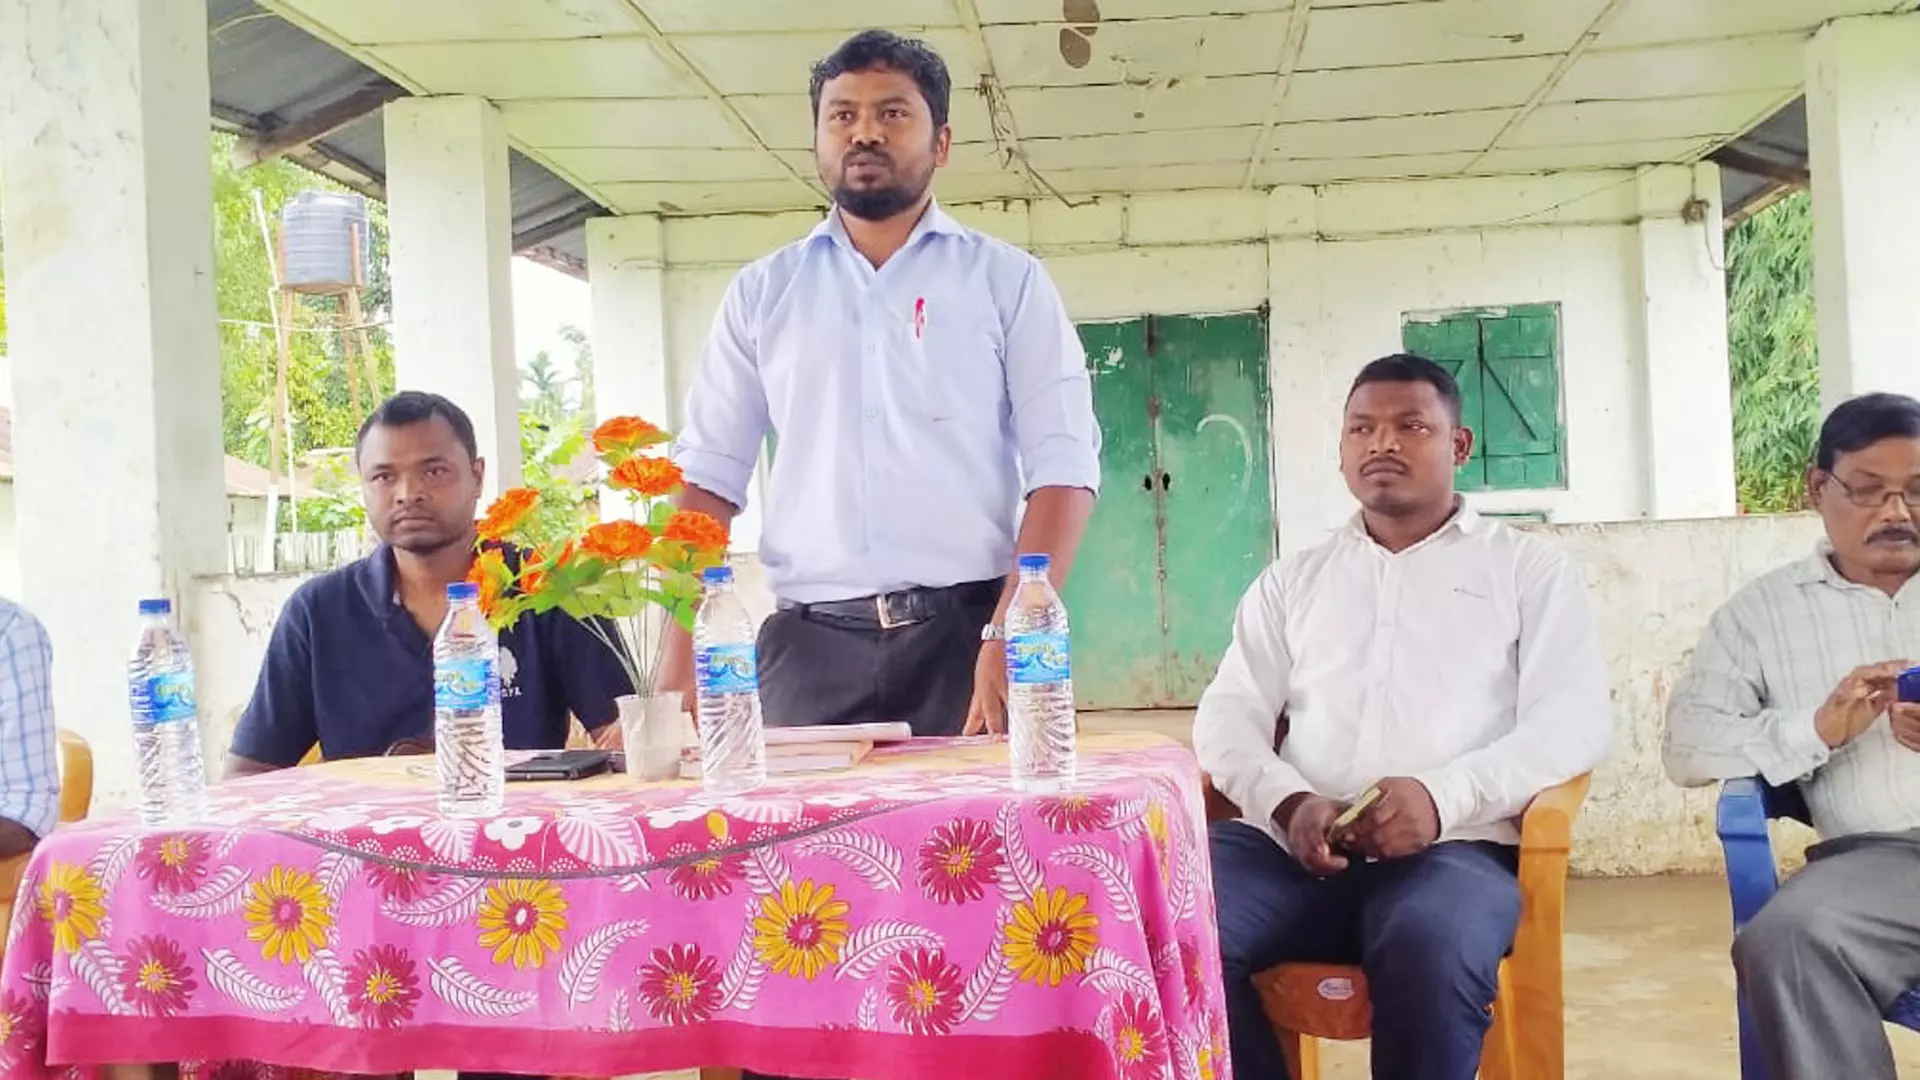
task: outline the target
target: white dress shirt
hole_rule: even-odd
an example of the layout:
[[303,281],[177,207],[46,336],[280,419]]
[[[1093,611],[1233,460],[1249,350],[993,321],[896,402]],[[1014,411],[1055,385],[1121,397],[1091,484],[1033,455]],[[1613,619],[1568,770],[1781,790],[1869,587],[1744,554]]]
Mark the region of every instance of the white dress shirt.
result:
[[[1584,588],[1570,560],[1541,537],[1512,530],[1463,508],[1439,532],[1399,553],[1388,552],[1368,535],[1358,518],[1328,541],[1270,567],[1254,582],[1238,608],[1231,646],[1198,708],[1194,733],[1195,752],[1217,787],[1243,809],[1246,819],[1284,842],[1271,818],[1283,800],[1303,791],[1346,801],[1385,776],[1412,776],[1429,789],[1438,812],[1442,840],[1518,841],[1517,818],[1535,795],[1592,769],[1606,756],[1612,730],[1609,682]],[[1276,721],[1284,712],[1289,728],[1275,752]]]
[[1895,596],[1844,579],[1830,562],[1831,548],[1824,543],[1812,555],[1761,576],[1734,595],[1714,615],[1669,703],[1663,761],[1675,782],[1691,785],[1758,774],[1776,786],[1798,781],[1817,831],[1824,837],[1920,828],[1920,754],[1898,745],[1884,716],[1840,749],[1830,751],[1815,729],[1814,715],[1844,677],[1858,666],[1907,659],[1920,662],[1920,576],[1910,579]]
[[1012,567],[1017,516],[1023,495],[1048,485],[1098,490],[1100,441],[1082,345],[1045,268],[1031,254],[962,226],[931,204],[903,247],[877,270],[854,249],[838,213],[832,213],[808,236],[743,269],[729,288],[704,350],[674,454],[689,482],[744,508],[751,474],[770,424],[776,437],[760,553],[772,589],[782,601],[809,603],[861,597],[913,586],[937,587],[1004,576]]

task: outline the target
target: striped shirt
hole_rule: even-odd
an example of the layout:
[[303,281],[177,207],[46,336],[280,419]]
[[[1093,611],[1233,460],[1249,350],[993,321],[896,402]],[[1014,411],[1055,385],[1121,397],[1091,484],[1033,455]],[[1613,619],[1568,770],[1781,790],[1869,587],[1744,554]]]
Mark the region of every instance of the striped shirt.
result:
[[51,690],[51,642],[43,626],[35,616],[12,601],[0,597],[0,817],[13,821],[44,837],[57,822],[60,784],[55,748],[56,739]]
[[1757,774],[1776,786],[1799,781],[1817,830],[1823,837],[1920,828],[1920,754],[1898,745],[1884,716],[1840,749],[1830,751],[1815,729],[1814,715],[1847,673],[1860,666],[1920,656],[1920,575],[1908,581],[1896,596],[1846,580],[1832,566],[1825,543],[1813,555],[1770,572],[1743,588],[1715,613],[1669,706],[1664,751],[1666,770],[1677,783],[1690,786]]

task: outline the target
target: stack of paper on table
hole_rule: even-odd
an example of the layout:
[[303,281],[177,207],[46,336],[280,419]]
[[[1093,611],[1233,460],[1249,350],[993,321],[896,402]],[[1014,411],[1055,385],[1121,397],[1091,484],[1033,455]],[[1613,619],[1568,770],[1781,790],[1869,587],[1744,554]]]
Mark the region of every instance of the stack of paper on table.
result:
[[[841,725],[820,725],[796,727],[768,727],[765,732],[768,775],[779,775],[847,769],[859,763],[875,745],[906,741],[912,738],[911,726],[903,722]],[[682,751],[680,774],[683,779],[697,779],[701,776],[699,746],[689,746]]]

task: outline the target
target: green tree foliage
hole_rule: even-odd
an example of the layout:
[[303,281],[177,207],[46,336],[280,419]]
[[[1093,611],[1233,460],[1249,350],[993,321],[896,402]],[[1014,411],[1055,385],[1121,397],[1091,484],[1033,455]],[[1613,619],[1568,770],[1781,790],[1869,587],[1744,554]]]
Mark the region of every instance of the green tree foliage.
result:
[[1727,239],[1727,281],[1737,494],[1747,512],[1784,512],[1802,508],[1805,498],[1804,472],[1811,459],[1820,420],[1820,382],[1813,292],[1811,207],[1808,195],[1799,191],[1736,226]]

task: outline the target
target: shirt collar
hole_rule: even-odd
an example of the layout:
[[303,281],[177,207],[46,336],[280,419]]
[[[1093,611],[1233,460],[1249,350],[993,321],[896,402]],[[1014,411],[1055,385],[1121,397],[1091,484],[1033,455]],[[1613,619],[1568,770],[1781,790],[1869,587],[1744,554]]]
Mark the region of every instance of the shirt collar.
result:
[[1384,555],[1405,555],[1437,542],[1442,537],[1454,532],[1467,536],[1482,535],[1494,527],[1494,523],[1480,515],[1461,497],[1456,495],[1456,508],[1452,516],[1430,535],[1400,552],[1388,552],[1377,543],[1366,528],[1363,514],[1357,511],[1350,519],[1346,528],[1348,535]]
[[391,546],[382,543],[362,561],[362,571],[358,576],[362,593],[370,608],[377,613],[384,612],[398,605],[398,586],[397,571]]
[[[911,232],[902,251],[912,247],[925,236],[932,234],[964,236],[966,229],[939,206],[938,200],[930,200],[927,207]],[[839,207],[830,207],[824,218],[809,233],[809,241],[826,238],[851,248],[851,241],[846,231]]]
[[[1823,537],[1816,544],[1813,552],[1792,565],[1792,578],[1795,583],[1804,586],[1824,584],[1837,589],[1850,590],[1864,590],[1879,595],[1879,590],[1845,578],[1832,562],[1833,548],[1830,540]],[[1920,576],[1909,580],[1902,590],[1902,596],[1907,589],[1915,588],[1914,581],[1920,581]]]

